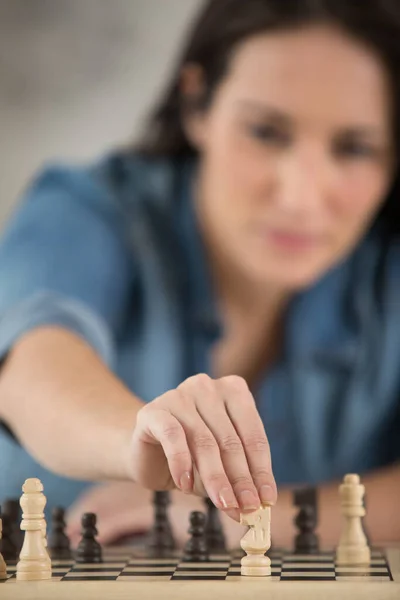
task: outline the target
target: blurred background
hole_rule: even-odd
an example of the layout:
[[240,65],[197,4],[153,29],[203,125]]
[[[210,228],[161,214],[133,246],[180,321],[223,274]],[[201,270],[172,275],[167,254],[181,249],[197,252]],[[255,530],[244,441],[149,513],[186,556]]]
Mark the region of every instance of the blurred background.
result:
[[203,0],[0,0],[0,229],[30,178],[45,162],[55,160],[88,160],[135,136],[145,115],[154,102],[168,75],[180,46],[185,29]]

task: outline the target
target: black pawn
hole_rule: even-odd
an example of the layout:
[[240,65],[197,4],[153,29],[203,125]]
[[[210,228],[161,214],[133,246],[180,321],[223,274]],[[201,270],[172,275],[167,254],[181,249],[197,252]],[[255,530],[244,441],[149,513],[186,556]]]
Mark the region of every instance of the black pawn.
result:
[[299,507],[299,511],[295,519],[295,524],[300,532],[295,536],[294,551],[298,554],[313,554],[318,553],[319,547],[319,541],[315,531],[317,524],[317,514],[316,493],[314,489],[298,490],[294,495],[295,505]]
[[8,515],[4,514],[0,514],[0,517],[2,521],[2,537],[0,541],[0,551],[6,563],[9,562],[13,562],[17,560],[19,556],[19,552],[17,548],[14,543],[12,535],[12,529],[11,522]]
[[8,515],[11,525],[11,536],[14,544],[17,549],[18,555],[22,548],[23,543],[24,539],[24,532],[21,530],[20,525],[22,517],[19,499],[9,499],[4,502],[2,509],[3,509],[3,515]]
[[50,534],[48,538],[48,548],[52,559],[59,560],[67,559],[71,558],[70,542],[65,532],[66,525],[65,520],[65,512],[63,508],[59,507],[54,507],[52,511],[52,525]]
[[197,511],[190,512],[190,526],[188,532],[191,536],[184,548],[183,556],[182,558],[183,562],[204,562],[208,560],[207,541],[206,543],[205,528],[206,518],[203,512]]
[[96,523],[97,519],[95,513],[85,513],[82,517],[82,537],[77,547],[75,559],[77,563],[98,563],[102,562],[102,550],[100,545],[95,538],[98,532],[97,533]]
[[153,496],[154,516],[154,523],[152,528],[149,532],[147,540],[147,546],[150,553],[154,556],[161,556],[166,555],[172,551],[176,546],[170,522],[168,518],[168,506],[170,503],[170,496],[168,491],[156,491]]
[[219,515],[219,511],[212,501],[206,497],[204,501],[207,509],[207,513],[205,527],[205,534],[208,552],[216,554],[226,554],[227,552],[224,534]]

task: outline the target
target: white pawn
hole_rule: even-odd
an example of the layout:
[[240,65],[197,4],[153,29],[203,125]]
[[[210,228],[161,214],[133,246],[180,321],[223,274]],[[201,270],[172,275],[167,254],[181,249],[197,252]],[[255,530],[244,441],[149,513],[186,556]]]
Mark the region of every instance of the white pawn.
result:
[[[7,579],[7,575],[6,564],[2,555],[0,551],[0,580],[4,580]],[[2,538],[2,520],[0,517],[0,542]]]
[[262,506],[254,512],[248,513],[242,513],[240,516],[240,523],[244,525],[248,525],[250,529],[241,540],[240,544],[242,549],[246,552],[246,556],[241,559],[241,575],[248,576],[261,576],[263,577],[271,575],[271,560],[265,554],[271,545],[270,527],[271,515],[271,511],[270,506]]
[[363,498],[365,491],[365,487],[360,482],[360,477],[355,474],[349,474],[344,477],[342,485],[340,485],[339,490],[341,498],[341,509],[344,520],[343,528],[339,544],[336,553],[336,564],[365,565],[369,564],[371,559],[370,552],[365,534],[363,530],[361,518],[365,515],[365,509],[363,505]]
[[31,581],[52,579],[51,564],[47,550],[44,535],[44,508],[46,503],[46,499],[43,493],[43,486],[39,479],[34,478],[26,480],[22,488],[23,492],[20,502],[23,513],[21,525],[21,529],[25,531],[24,541],[17,566],[17,571],[16,576],[17,580]]

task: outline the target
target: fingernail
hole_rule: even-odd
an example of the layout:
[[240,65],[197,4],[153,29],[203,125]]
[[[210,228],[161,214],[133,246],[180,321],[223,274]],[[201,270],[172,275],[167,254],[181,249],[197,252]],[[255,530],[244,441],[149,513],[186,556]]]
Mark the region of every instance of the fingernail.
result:
[[275,503],[275,496],[273,488],[269,485],[265,484],[266,485],[262,485],[259,491],[260,496],[262,504],[269,504],[271,505]]
[[254,510],[258,509],[260,505],[258,500],[254,493],[249,490],[244,490],[239,494],[241,506],[244,510]]
[[221,504],[224,509],[233,508],[238,508],[239,506],[234,495],[232,490],[227,487],[222,489],[219,493],[219,499]]
[[180,488],[184,493],[188,493],[192,491],[193,484],[192,481],[192,477],[190,472],[184,472],[180,479]]

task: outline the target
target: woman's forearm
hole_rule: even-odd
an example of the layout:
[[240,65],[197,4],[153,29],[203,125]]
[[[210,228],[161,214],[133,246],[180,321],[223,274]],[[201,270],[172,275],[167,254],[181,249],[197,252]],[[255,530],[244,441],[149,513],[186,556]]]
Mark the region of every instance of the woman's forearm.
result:
[[136,415],[142,404],[109,370],[91,348],[77,336],[65,330],[53,327],[36,329],[25,336],[11,351],[0,372],[0,415],[29,453],[46,468],[59,474],[77,479],[129,478],[129,444],[135,423]]

